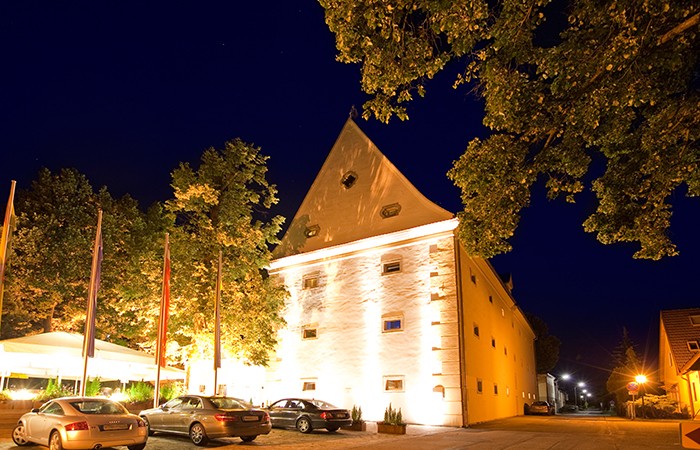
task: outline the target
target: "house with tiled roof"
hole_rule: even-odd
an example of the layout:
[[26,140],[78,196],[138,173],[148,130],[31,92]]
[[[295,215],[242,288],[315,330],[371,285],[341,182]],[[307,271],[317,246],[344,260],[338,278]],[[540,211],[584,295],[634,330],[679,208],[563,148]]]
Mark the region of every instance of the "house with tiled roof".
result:
[[[536,400],[534,333],[512,295],[512,281],[504,282],[488,261],[468,254],[456,237],[457,217],[426,198],[373,143],[352,119],[348,119],[274,254],[268,272],[282,282],[290,294],[283,313],[287,326],[279,332],[277,352],[266,369],[265,396],[270,399],[293,396],[322,399],[343,407],[361,406],[365,420],[380,421],[388,404],[402,409],[404,421],[421,424],[459,426],[523,414],[526,406]],[[430,162],[430,149],[425,149],[425,162]]]
[[700,308],[688,308],[690,309],[665,310],[660,312],[660,329],[659,362],[660,380],[668,395],[678,401],[680,409],[686,408],[693,418],[700,412],[700,402],[697,394],[700,389]]

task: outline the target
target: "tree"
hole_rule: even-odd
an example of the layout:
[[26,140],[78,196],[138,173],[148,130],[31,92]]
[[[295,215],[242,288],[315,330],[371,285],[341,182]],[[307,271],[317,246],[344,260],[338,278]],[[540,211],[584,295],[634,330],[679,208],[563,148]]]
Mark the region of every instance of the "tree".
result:
[[557,337],[549,334],[548,327],[546,323],[539,317],[526,312],[526,318],[532,327],[536,337],[535,344],[536,373],[548,373],[555,367],[559,359],[559,351],[561,343]]
[[630,398],[626,387],[628,383],[635,380],[635,376],[642,373],[642,364],[634,349],[634,345],[627,332],[626,328],[623,328],[623,335],[621,341],[618,345],[613,353],[613,358],[615,366],[611,371],[610,375],[606,383],[606,387],[609,393],[615,396],[616,403],[619,409]]
[[86,177],[73,169],[63,169],[56,173],[43,168],[29,189],[20,191],[16,205],[18,224],[13,243],[13,256],[7,280],[8,315],[3,318],[3,337],[13,337],[38,332],[57,331],[83,332],[89,280],[98,209],[103,209],[103,258],[96,316],[98,337],[110,336],[110,340],[135,347],[148,339],[148,318],[140,314],[143,304],[151,300],[156,302],[160,295],[160,272],[162,265],[162,249],[157,246],[171,221],[156,205],[146,215],[139,211],[137,202],[127,196],[117,200],[112,198],[105,187],[96,193]]
[[171,313],[171,324],[182,344],[187,346],[187,357],[202,353],[211,355],[214,329],[214,306],[219,250],[223,252],[223,269],[221,313],[222,345],[230,354],[254,364],[264,364],[276,342],[275,335],[283,321],[279,313],[286,297],[283,287],[270,278],[264,270],[271,258],[268,246],[275,243],[284,218],[277,216],[264,221],[270,207],[277,202],[275,186],[268,183],[265,177],[267,157],[260,154],[260,148],[237,140],[225,143],[223,150],[209,149],[202,154],[200,166],[195,170],[188,164],[182,164],[171,173],[175,197],[166,203],[168,210],[176,216],[177,227],[171,238],[173,294]]
[[[640,247],[633,257],[655,259],[679,253],[667,235],[671,216],[670,196],[685,186],[688,196],[700,195],[700,74],[697,67],[700,50],[700,4],[694,0],[606,0],[539,0],[490,2],[483,0],[429,1],[319,0],[325,11],[326,22],[335,35],[339,61],[361,64],[362,89],[373,97],[364,106],[363,117],[375,116],[386,123],[393,115],[407,119],[406,105],[416,93],[423,97],[428,80],[452,63],[461,69],[454,85],[469,84],[485,101],[484,124],[493,131],[489,138],[472,140],[448,174],[462,192],[459,235],[471,253],[489,257],[508,251],[523,208],[529,205],[531,189],[538,180],[545,180],[549,197],[574,202],[576,195],[588,187],[598,198],[597,210],[586,219],[583,227],[602,243],[637,242]],[[605,173],[589,183],[592,158],[605,162]],[[557,29],[557,19],[566,15],[567,23]]]

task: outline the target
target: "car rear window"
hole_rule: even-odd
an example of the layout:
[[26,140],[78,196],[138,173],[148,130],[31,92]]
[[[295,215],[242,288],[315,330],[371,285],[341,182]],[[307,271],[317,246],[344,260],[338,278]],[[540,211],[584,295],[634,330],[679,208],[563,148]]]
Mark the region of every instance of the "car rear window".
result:
[[222,409],[249,409],[252,407],[242,400],[234,398],[224,397],[219,397],[215,398],[210,398],[211,403],[217,408]]
[[319,400],[316,399],[312,400],[307,401],[311,403],[314,405],[319,408],[332,409],[337,409],[337,407],[329,403],[322,400]]
[[86,400],[82,401],[75,401],[70,403],[73,408],[84,414],[125,414],[128,412],[121,405],[115,402],[100,400]]

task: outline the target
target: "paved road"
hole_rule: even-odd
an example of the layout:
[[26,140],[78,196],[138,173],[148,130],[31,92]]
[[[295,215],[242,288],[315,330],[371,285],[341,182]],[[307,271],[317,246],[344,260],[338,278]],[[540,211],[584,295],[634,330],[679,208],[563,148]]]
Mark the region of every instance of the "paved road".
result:
[[[340,431],[332,434],[321,430],[305,435],[293,430],[274,430],[268,435],[259,437],[253,443],[243,443],[237,438],[217,440],[210,443],[209,448],[218,449],[229,449],[243,447],[278,448],[287,450],[356,449],[401,450],[415,449],[436,450],[460,449],[479,450],[523,449],[534,450],[556,449],[597,450],[680,449],[678,421],[631,421],[619,418],[572,415],[561,415],[552,417],[517,417],[490,422],[465,429],[442,427],[409,426],[406,436],[395,436],[376,433],[376,425],[369,423],[367,432]],[[147,450],[193,450],[202,448],[194,446],[187,438],[167,436],[157,434],[148,440]],[[0,417],[0,450],[19,449],[11,442],[9,424]],[[36,450],[46,447],[29,446],[22,448]]]

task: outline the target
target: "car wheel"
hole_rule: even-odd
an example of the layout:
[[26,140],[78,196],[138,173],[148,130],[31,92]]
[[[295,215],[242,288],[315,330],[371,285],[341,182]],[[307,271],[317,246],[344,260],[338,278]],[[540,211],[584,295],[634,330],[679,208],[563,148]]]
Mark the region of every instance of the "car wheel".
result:
[[53,431],[50,436],[49,441],[49,450],[63,450],[63,448],[60,433],[57,431]]
[[128,450],[142,450],[145,448],[146,444],[147,443],[142,443],[142,444],[127,446]]
[[337,431],[340,428],[338,427],[329,427],[328,426],[327,431],[332,433]]
[[147,429],[148,435],[148,436],[152,436],[154,435],[154,431],[152,431],[149,420],[146,417],[142,416],[141,417],[141,418],[145,423]]
[[26,434],[25,429],[23,424],[18,424],[13,430],[12,435],[12,439],[14,443],[18,446],[25,446],[29,444],[29,442],[26,438]]
[[303,433],[309,433],[312,431],[312,427],[311,423],[309,419],[305,417],[302,417],[297,420],[296,426],[299,431]]
[[240,437],[243,442],[251,442],[255,440],[257,436],[258,435],[254,435],[250,436],[242,436]]
[[194,423],[190,428],[189,436],[191,440],[194,444],[200,446],[206,446],[209,440],[203,425],[200,423]]

